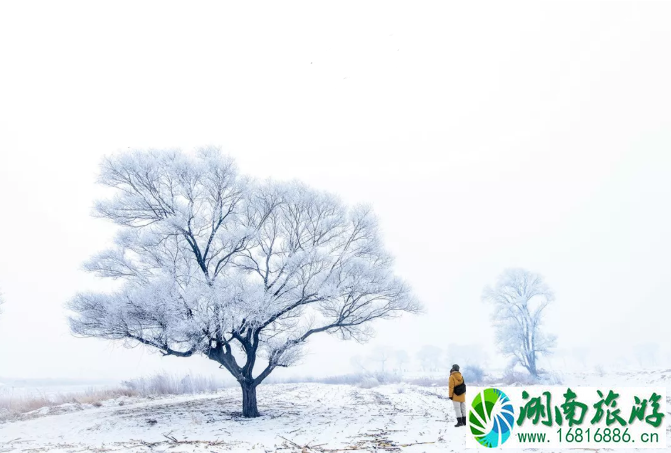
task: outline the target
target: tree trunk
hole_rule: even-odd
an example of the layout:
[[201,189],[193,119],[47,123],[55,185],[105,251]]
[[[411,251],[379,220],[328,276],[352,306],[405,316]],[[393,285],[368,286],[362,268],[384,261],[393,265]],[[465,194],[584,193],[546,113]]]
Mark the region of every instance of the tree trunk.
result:
[[258,417],[260,415],[258,411],[257,405],[256,390],[256,385],[248,383],[243,382],[241,384],[243,399],[243,417],[250,418]]
[[529,365],[528,369],[530,373],[533,377],[538,377],[538,374],[536,364],[535,354],[532,353],[529,358],[528,363],[529,361]]

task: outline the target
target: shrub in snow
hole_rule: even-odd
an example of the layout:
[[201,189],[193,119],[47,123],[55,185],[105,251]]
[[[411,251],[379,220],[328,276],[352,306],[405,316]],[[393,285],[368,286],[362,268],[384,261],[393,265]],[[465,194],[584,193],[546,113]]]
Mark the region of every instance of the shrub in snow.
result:
[[397,374],[391,373],[379,372],[372,375],[380,384],[393,384],[401,382],[401,376]]
[[596,374],[600,377],[602,377],[605,375],[605,371],[603,366],[599,364],[597,365],[596,365],[594,369]]
[[563,382],[563,377],[560,373],[556,372],[540,371],[539,374],[538,382],[543,384],[550,385],[561,385]]
[[514,368],[508,368],[504,373],[502,377],[502,382],[506,385],[514,386],[529,385],[533,385],[538,383],[538,378],[531,375],[529,373],[516,371]]
[[380,383],[377,379],[377,378],[371,376],[367,376],[369,377],[365,377],[359,384],[359,387],[366,389],[368,389],[376,387],[380,385]]
[[133,379],[124,381],[122,385],[142,396],[172,395],[208,393],[226,387],[226,383],[221,379],[217,379],[211,377],[188,375],[181,377],[165,373],[161,373],[152,376]]
[[474,365],[468,365],[463,368],[461,372],[466,382],[474,384],[483,382],[485,374],[482,368],[478,366]]

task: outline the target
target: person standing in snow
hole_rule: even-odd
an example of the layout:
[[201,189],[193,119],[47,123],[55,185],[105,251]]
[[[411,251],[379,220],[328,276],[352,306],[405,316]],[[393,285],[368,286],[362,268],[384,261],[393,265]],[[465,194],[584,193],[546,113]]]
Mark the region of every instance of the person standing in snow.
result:
[[467,415],[465,402],[466,398],[466,386],[463,377],[459,371],[460,367],[455,363],[450,370],[449,385],[449,398],[453,401],[457,422],[456,427],[466,426],[466,419]]

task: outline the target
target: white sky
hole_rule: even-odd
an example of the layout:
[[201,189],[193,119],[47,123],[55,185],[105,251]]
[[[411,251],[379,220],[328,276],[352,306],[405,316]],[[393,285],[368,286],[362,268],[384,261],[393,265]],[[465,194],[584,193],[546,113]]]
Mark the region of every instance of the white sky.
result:
[[398,272],[409,280],[426,306],[426,315],[378,324],[378,337],[368,346],[322,339],[311,342],[311,352],[296,372],[320,374],[349,372],[351,354],[365,354],[380,343],[414,350],[424,344],[482,343],[492,350],[487,307],[480,302],[481,289],[507,267],[520,266],[542,273],[558,295],[547,324],[564,349],[593,346],[607,355],[645,341],[668,346],[671,264],[671,4],[648,2],[479,3],[475,2],[267,2],[111,2],[12,2],[0,4],[0,284],[6,300],[0,320],[0,376],[27,377],[126,378],[158,370],[224,373],[205,359],[163,358],[142,348],[130,350],[100,340],[72,338],[67,328],[64,304],[75,292],[102,286],[80,268],[82,261],[108,244],[114,228],[89,214],[100,189],[94,184],[101,156],[131,148],[219,145],[236,158],[243,172],[259,177],[294,178],[336,193],[349,202],[370,202],[380,217],[388,247],[396,255]]

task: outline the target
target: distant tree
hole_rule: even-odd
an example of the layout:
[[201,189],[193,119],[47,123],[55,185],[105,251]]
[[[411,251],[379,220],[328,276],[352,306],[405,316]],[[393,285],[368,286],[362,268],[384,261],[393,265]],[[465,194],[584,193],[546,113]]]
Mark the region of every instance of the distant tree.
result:
[[238,177],[232,161],[209,149],[194,158],[177,151],[133,152],[104,160],[100,182],[117,192],[113,198],[97,202],[96,213],[121,227],[113,247],[93,257],[85,268],[102,277],[122,280],[123,286],[111,293],[79,293],[68,305],[74,313],[70,319],[71,331],[77,335],[138,343],[158,349],[164,354],[182,358],[201,353],[231,373],[241,386],[244,417],[258,417],[256,387],[275,369],[296,363],[300,348],[313,334],[328,333],[344,339],[366,340],[372,334],[370,322],[420,310],[408,286],[393,274],[393,260],[383,248],[377,222],[370,209],[363,207],[348,208],[333,196],[309,188],[301,184],[257,183]]
[[368,374],[369,373],[368,364],[368,360],[364,359],[362,356],[358,354],[350,357],[349,361],[352,367],[356,372]]
[[423,371],[432,371],[436,370],[440,368],[441,357],[443,353],[441,349],[435,346],[431,345],[423,345],[417,353],[417,359]]
[[394,355],[394,351],[390,347],[386,346],[379,346],[374,349],[373,353],[370,358],[372,362],[379,364],[380,370],[383,374],[387,371],[386,364],[391,360]]
[[481,344],[460,344],[451,343],[448,346],[445,356],[445,362],[448,368],[453,364],[460,364],[461,366],[472,365],[482,366],[483,363],[487,362],[487,354]]
[[633,346],[634,356],[636,359],[636,361],[640,367],[653,366],[657,364],[657,359],[659,352],[659,345],[655,343],[641,343]]
[[402,349],[399,349],[394,352],[394,359],[396,363],[397,370],[400,372],[405,372],[406,367],[410,360],[410,357],[407,351]]
[[501,351],[505,354],[512,357],[514,363],[518,363],[528,370],[533,377],[538,375],[538,360],[540,356],[551,353],[556,343],[556,337],[542,332],[542,324],[545,310],[554,299],[554,294],[541,276],[523,269],[508,269],[502,273],[495,287],[486,287],[483,293],[483,300],[493,304],[495,308],[492,319],[496,332],[497,342]]

